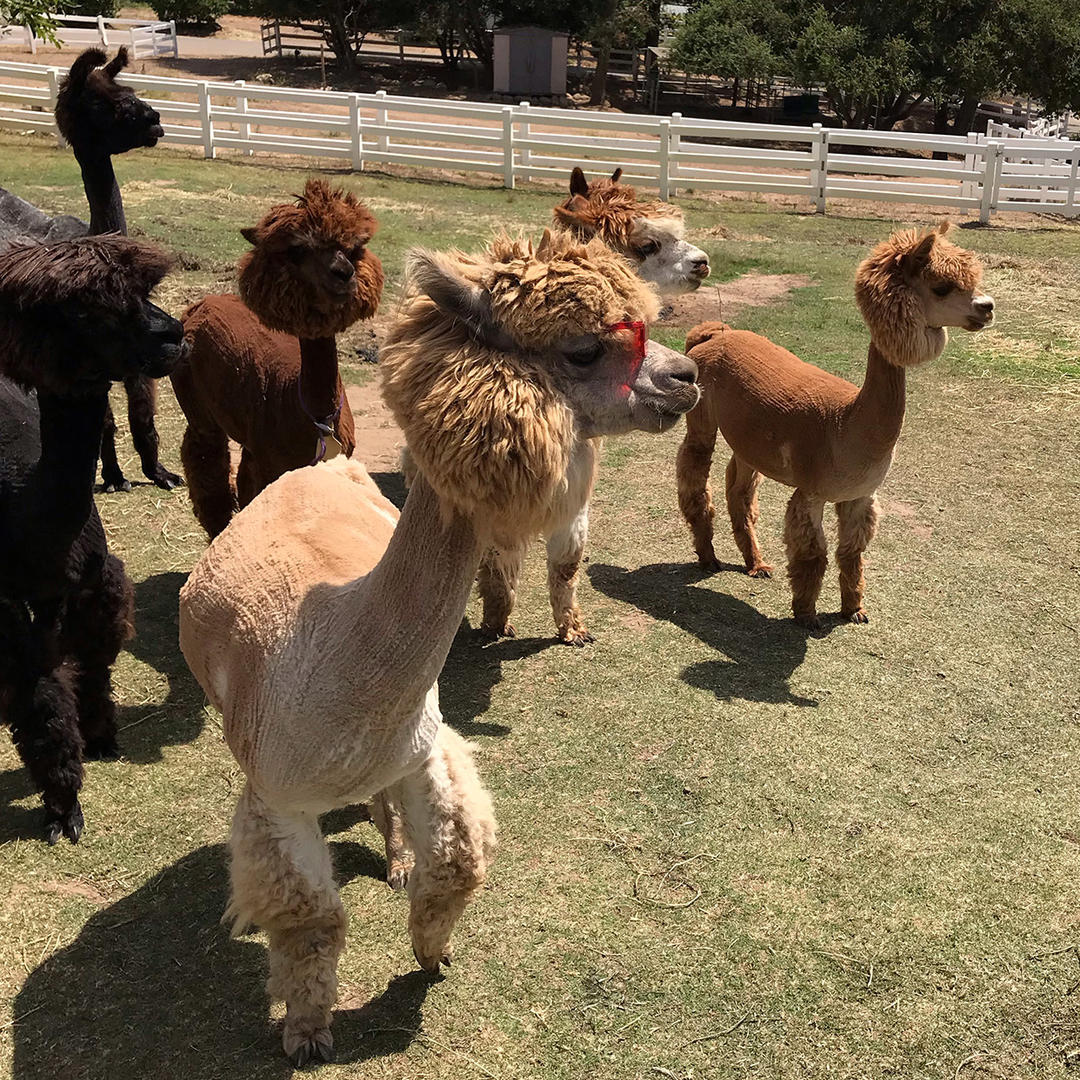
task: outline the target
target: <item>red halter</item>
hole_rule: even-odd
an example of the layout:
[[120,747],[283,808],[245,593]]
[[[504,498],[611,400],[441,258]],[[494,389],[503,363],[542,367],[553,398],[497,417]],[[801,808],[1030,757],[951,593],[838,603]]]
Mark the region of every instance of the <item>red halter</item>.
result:
[[623,330],[629,330],[633,331],[634,353],[629,363],[628,374],[623,386],[626,390],[630,389],[645,359],[648,339],[648,328],[643,320],[617,322],[604,327],[605,332],[612,333]]

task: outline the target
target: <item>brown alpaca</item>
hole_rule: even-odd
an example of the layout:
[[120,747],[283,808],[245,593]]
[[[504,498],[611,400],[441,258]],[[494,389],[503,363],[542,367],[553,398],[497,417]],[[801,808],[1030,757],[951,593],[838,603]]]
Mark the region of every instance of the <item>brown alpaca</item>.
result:
[[643,348],[626,322],[649,324],[656,300],[621,259],[597,241],[584,246],[565,234],[547,235],[537,248],[501,236],[482,254],[415,252],[409,258],[405,297],[380,359],[383,395],[405,434],[418,470],[400,517],[358,462],[344,458],[285,474],[263,492],[211,545],[180,592],[180,646],[194,674],[222,715],[225,738],[246,776],[231,832],[231,895],[227,916],[238,930],[253,922],[268,931],[271,994],[286,1001],[282,1046],[296,1064],[332,1054],[330,1026],[347,920],[319,826],[318,814],[390,790],[417,859],[408,883],[413,951],[420,965],[433,974],[450,961],[453,926],[482,887],[495,847],[495,818],[466,743],[440,721],[437,679],[461,620],[482,554],[488,544],[512,547],[536,530],[558,498],[580,429],[597,434],[661,430],[697,402],[693,363],[652,341]]
[[863,605],[863,553],[875,534],[879,513],[875,494],[889,470],[905,413],[905,370],[938,357],[945,347],[949,325],[976,332],[994,321],[994,300],[978,290],[983,270],[976,257],[945,239],[947,222],[934,231],[899,231],[875,248],[858,268],[855,285],[857,303],[871,333],[866,377],[861,388],[801,360],[759,335],[710,321],[693,328],[687,336],[688,353],[698,364],[703,394],[701,405],[687,416],[687,433],[677,458],[678,502],[693,532],[695,550],[703,568],[719,569],[712,542],[714,514],[708,479],[718,430],[733,450],[726,472],[727,504],[736,541],[750,576],[770,576],[754,532],[758,516],[757,490],[763,475],[796,489],[787,507],[784,535],[796,619],[817,626],[816,605],[828,561],[821,516],[825,502],[836,503],[842,618],[858,623],[869,619]]
[[[620,183],[621,168],[610,176],[588,183],[581,169],[576,166],[571,174],[569,199],[554,209],[554,224],[579,239],[597,238],[627,259],[640,278],[656,287],[662,295],[695,290],[709,274],[708,254],[685,241],[681,211],[667,204],[639,202],[634,189]],[[563,493],[552,505],[550,515],[541,528],[547,542],[549,596],[559,641],[581,647],[593,640],[577,603],[576,588],[588,533],[588,509],[598,467],[601,439],[579,439],[568,468]],[[489,636],[513,636],[516,632],[509,620],[515,603],[517,582],[528,544],[513,550],[492,550],[486,553],[480,568],[478,582],[483,604],[482,631]]]
[[[192,306],[182,317],[192,354],[172,375],[173,386],[188,423],[182,446],[182,460],[196,518],[212,539],[226,527],[234,514],[283,473],[355,449],[354,424],[338,371],[335,335],[377,310],[383,283],[382,263],[366,247],[377,226],[374,218],[352,194],[332,189],[322,180],[310,179],[295,203],[274,206],[255,227],[240,230],[253,247],[239,262],[239,295],[210,296]],[[234,492],[230,483],[228,439],[243,447]]]

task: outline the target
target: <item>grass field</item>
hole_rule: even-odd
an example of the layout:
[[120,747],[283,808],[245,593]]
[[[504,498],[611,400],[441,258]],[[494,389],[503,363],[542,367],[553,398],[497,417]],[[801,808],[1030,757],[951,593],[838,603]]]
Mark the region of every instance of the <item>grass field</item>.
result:
[[[481,648],[463,626],[440,684],[446,720],[475,741],[501,826],[501,851],[488,887],[461,922],[452,974],[432,985],[412,962],[404,899],[386,889],[378,835],[345,812],[326,823],[351,922],[334,1031],[340,1059],[322,1077],[575,1080],[1070,1077],[1080,1066],[1080,320],[1080,226],[1034,218],[956,234],[984,257],[999,325],[976,338],[956,333],[942,361],[910,375],[908,416],[867,572],[871,622],[810,637],[790,621],[786,583],[698,573],[675,503],[672,461],[681,433],[608,441],[596,497],[582,605],[598,640],[583,651],[553,645],[541,553],[530,557],[515,620],[520,638]],[[0,757],[0,1077],[260,1080],[290,1075],[264,994],[265,948],[258,934],[232,942],[218,924],[227,889],[223,845],[241,777],[176,647],[177,590],[205,545],[185,495],[141,485],[131,494],[98,497],[111,542],[136,582],[138,635],[116,669],[125,760],[88,766],[81,844],[43,845],[39,802],[6,738]],[[835,371],[860,378],[867,340],[850,293],[855,264],[895,223],[858,206],[824,218],[765,202],[684,199],[690,229],[725,281],[749,270],[811,278],[777,306],[749,308],[732,319]],[[130,225],[176,251],[181,268],[163,292],[170,309],[227,284],[243,246],[238,229],[302,183],[306,170],[156,151],[118,161]],[[478,245],[500,224],[538,232],[548,219],[553,193],[365,175],[341,177],[376,209],[382,225],[373,245],[395,283],[408,246]],[[86,213],[75,161],[46,142],[0,135],[4,185],[48,210]],[[762,545],[778,561],[785,490],[762,487]],[[159,418],[166,464],[177,467],[182,420],[166,385]],[[835,575],[829,570],[822,609],[839,607]],[[737,554],[721,529],[717,551]],[[126,470],[139,475],[125,438]]]

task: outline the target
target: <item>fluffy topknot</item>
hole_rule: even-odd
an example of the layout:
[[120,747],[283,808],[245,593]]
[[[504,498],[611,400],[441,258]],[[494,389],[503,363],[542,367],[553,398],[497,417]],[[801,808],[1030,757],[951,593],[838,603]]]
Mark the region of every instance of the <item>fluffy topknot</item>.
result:
[[[325,338],[338,334],[359,319],[374,316],[381,298],[383,275],[380,260],[365,247],[377,229],[376,219],[352,193],[330,187],[324,180],[312,177],[294,203],[276,205],[253,227],[240,231],[255,246],[239,260],[239,290],[242,299],[267,327],[306,338]],[[332,296],[318,289],[300,271],[290,253],[306,248],[311,249],[337,247],[354,263],[353,289],[344,297]]]
[[939,356],[947,337],[941,329],[926,326],[919,299],[911,284],[921,278],[931,287],[946,283],[961,291],[974,291],[982,280],[982,265],[973,253],[959,247],[945,237],[952,227],[948,221],[926,230],[912,229],[898,231],[876,246],[858,268],[855,283],[856,300],[873,341],[892,362],[904,366],[914,366]]

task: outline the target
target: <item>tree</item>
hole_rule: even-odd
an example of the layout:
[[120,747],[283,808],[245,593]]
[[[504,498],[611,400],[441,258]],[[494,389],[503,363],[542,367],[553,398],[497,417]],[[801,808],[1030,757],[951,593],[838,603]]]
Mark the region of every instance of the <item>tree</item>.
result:
[[0,25],[16,25],[29,27],[36,36],[58,47],[62,44],[57,35],[57,26],[50,16],[54,6],[49,0],[0,0]]
[[264,17],[275,18],[286,24],[320,34],[341,64],[351,67],[357,66],[357,54],[365,36],[372,31],[391,28],[406,24],[415,17],[413,0],[257,0],[252,6],[254,14]]

